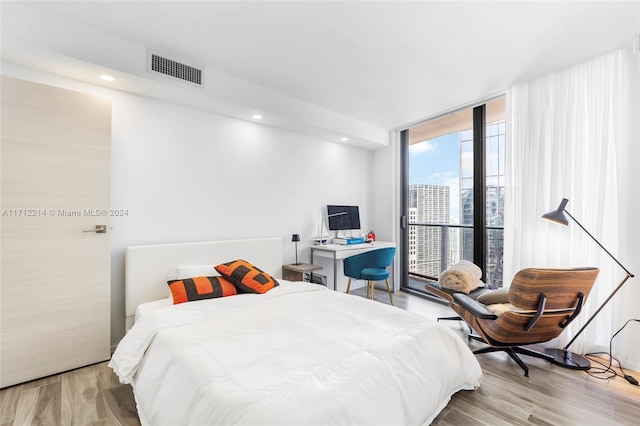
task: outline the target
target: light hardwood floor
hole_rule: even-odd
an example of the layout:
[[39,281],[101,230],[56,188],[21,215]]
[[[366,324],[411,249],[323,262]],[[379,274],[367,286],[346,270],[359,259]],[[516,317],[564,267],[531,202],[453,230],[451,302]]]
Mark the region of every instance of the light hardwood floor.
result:
[[17,385],[0,390],[0,426],[15,425],[140,425],[130,385],[121,385],[117,378],[106,362],[96,364]]
[[[435,425],[640,425],[640,389],[619,378],[607,381],[596,380],[583,372],[559,368],[542,360],[526,357],[525,361],[530,366],[530,377],[524,377],[520,368],[504,354],[486,354],[477,356],[485,375],[482,384],[476,391],[461,391],[454,395],[451,401],[435,420]],[[0,390],[0,426],[17,425],[134,425],[139,423],[130,386],[120,384],[105,362]],[[448,307],[397,291],[394,295],[394,305],[430,319],[454,314]],[[461,322],[452,321],[445,323],[465,338],[467,329]],[[376,290],[376,300],[389,304],[388,295],[383,291]],[[358,289],[353,293],[364,297],[365,289]],[[470,342],[472,348],[480,347],[481,343]],[[631,372],[639,379],[640,374]]]

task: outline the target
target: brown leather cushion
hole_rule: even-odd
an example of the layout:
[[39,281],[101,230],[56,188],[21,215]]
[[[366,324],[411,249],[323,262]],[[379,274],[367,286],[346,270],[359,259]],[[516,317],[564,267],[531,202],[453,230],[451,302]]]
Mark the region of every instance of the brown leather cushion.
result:
[[487,305],[498,304],[509,303],[509,293],[508,289],[501,288],[499,289],[491,290],[484,293],[478,296],[476,300],[480,303]]
[[512,304],[508,303],[495,303],[497,304],[492,304],[486,305],[486,309],[490,311],[494,314],[498,316],[502,314],[507,311],[512,311],[516,309]]

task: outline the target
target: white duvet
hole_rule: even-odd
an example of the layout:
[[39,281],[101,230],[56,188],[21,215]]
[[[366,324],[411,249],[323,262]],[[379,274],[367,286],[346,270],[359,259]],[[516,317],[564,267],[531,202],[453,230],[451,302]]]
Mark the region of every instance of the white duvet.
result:
[[281,285],[263,295],[241,295],[169,306],[151,312],[138,322],[118,345],[110,364],[123,383],[132,383],[142,423],[154,425],[210,425],[217,424],[298,425],[379,424],[383,425],[428,424],[447,404],[452,394],[462,389],[473,389],[479,385],[482,375],[478,362],[459,336],[444,326],[394,307],[329,290],[314,284],[281,281]]

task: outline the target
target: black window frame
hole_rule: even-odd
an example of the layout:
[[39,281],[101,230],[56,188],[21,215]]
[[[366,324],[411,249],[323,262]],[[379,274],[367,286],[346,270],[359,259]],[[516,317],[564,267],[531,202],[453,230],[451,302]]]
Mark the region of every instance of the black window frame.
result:
[[[488,232],[491,228],[486,223],[486,128],[486,104],[484,103],[472,108],[473,120],[473,162],[474,168],[473,175],[473,197],[474,201],[473,212],[473,261],[483,272],[482,280],[486,281],[487,265],[487,244]],[[400,218],[400,242],[399,247],[401,264],[400,275],[401,290],[410,293],[417,294],[424,297],[433,298],[427,291],[419,291],[409,287],[409,224],[408,220],[409,186],[409,129],[400,131],[400,201],[401,205]]]

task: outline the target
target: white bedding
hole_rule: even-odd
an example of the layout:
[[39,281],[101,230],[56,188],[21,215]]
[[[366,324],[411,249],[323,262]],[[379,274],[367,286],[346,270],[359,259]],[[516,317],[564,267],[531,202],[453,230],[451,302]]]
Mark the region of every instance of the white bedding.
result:
[[139,322],[143,317],[148,315],[149,313],[157,310],[164,307],[173,305],[173,300],[171,296],[167,298],[158,300],[141,304],[137,308],[135,312],[135,322]]
[[132,384],[142,422],[155,425],[282,424],[428,424],[445,407],[453,393],[478,386],[482,376],[480,366],[471,351],[453,331],[434,322],[400,309],[354,296],[335,292],[314,284],[280,281],[281,285],[263,295],[241,295],[162,307],[146,313],[119,344],[110,365],[123,382]]

